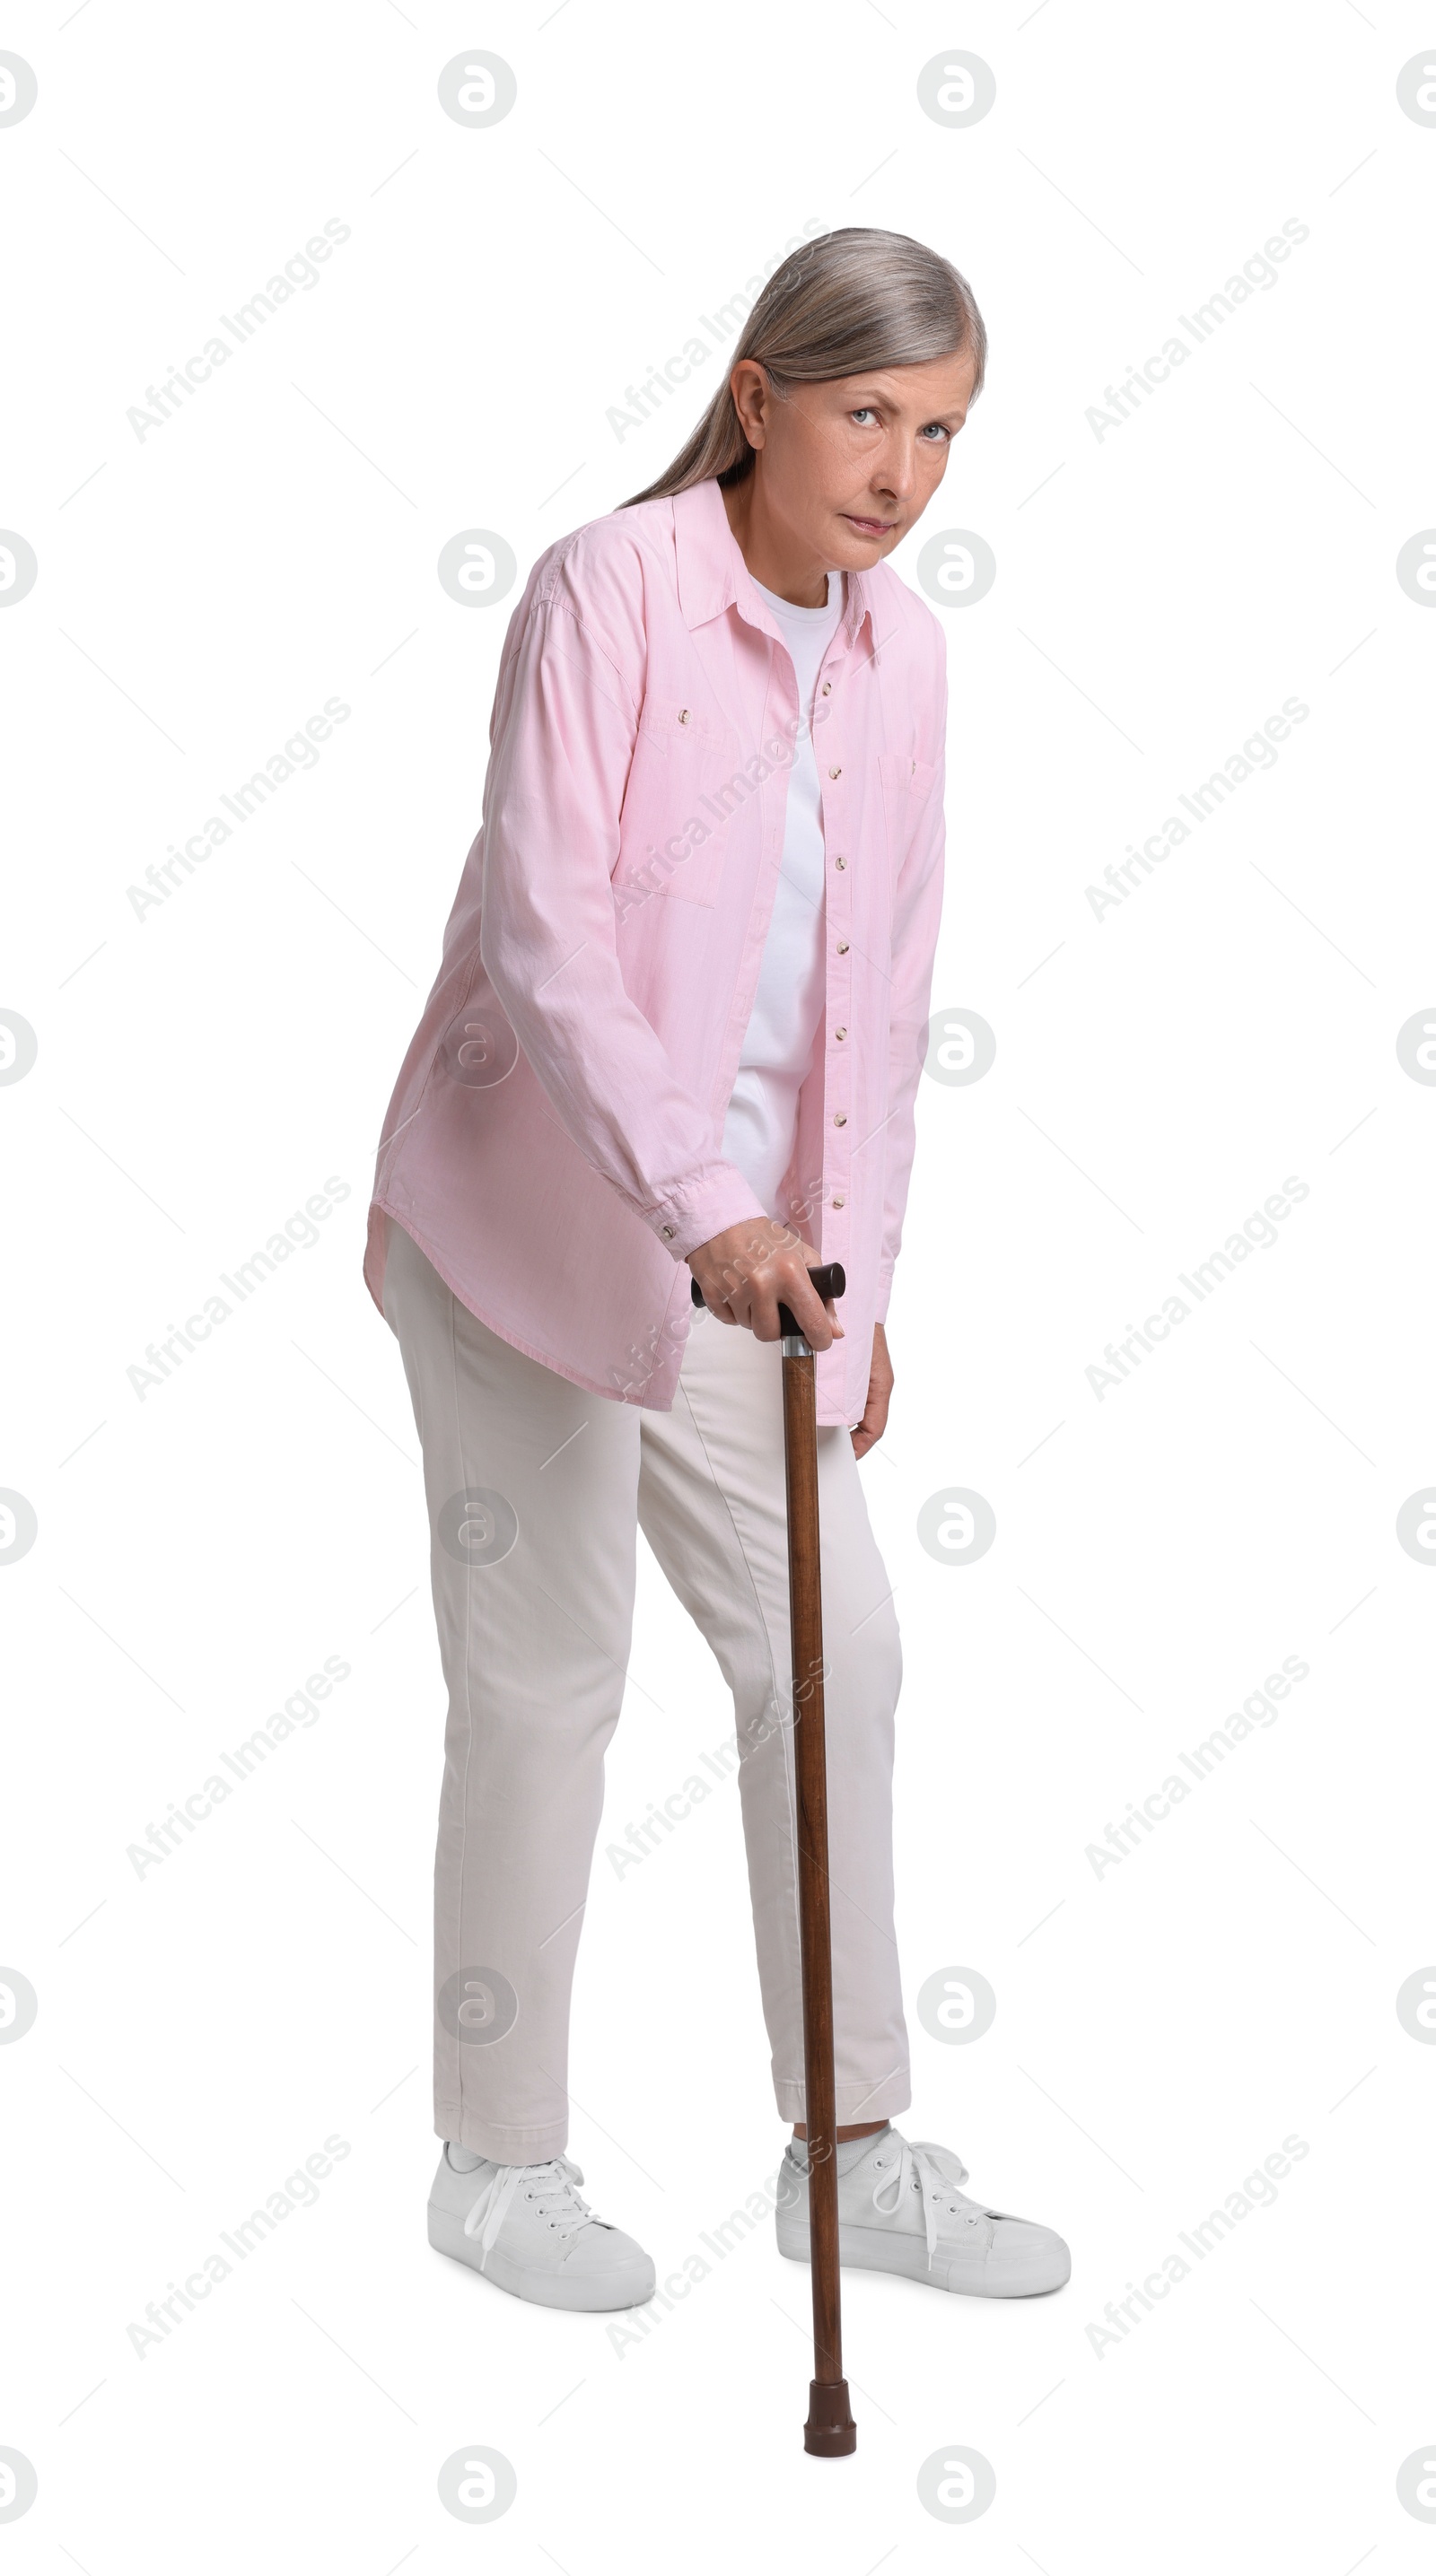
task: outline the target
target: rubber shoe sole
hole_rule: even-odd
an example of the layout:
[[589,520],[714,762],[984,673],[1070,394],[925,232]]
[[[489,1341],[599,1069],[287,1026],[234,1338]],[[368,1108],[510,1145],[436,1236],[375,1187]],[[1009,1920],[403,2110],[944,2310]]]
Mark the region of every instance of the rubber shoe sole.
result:
[[486,2263],[480,2255],[476,2238],[464,2234],[463,2220],[430,2204],[428,2210],[428,2242],[433,2249],[479,2273],[483,2279],[526,2302],[577,2312],[600,2312],[645,2304],[654,2294],[657,2276],[650,2258],[615,2265],[606,2272],[568,2275],[563,2271],[541,2272],[517,2264],[492,2247]]
[[[888,2272],[955,2293],[994,2298],[1044,2295],[1064,2286],[1070,2275],[1070,2256],[1060,2242],[1046,2252],[1037,2251],[1026,2265],[1011,2264],[1006,2282],[986,2277],[987,2264],[966,2263],[959,2250],[951,2252],[929,2269],[925,2238],[846,2224],[839,2227],[839,2266]],[[786,2259],[807,2264],[811,2259],[807,2227],[777,2228],[778,2251]]]

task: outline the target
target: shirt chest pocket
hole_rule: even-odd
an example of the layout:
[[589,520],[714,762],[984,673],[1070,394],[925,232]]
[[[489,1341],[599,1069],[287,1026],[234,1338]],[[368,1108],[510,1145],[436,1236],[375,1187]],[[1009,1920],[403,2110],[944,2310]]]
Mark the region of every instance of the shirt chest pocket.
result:
[[903,864],[938,777],[937,765],[917,759],[904,752],[890,752],[880,755],[878,765],[889,853],[895,871]]
[[741,770],[736,730],[678,698],[649,693],[641,712],[621,817],[620,857],[612,882],[623,914],[653,896],[711,908],[716,901],[727,851],[732,813],[756,791]]

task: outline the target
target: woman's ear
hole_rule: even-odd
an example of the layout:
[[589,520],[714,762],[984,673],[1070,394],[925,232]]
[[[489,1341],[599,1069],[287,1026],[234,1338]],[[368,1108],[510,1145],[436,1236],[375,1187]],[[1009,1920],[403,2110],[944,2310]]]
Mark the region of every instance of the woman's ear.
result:
[[757,361],[745,358],[737,363],[730,378],[730,388],[741,425],[752,448],[759,449],[765,444],[766,423],[771,395],[765,371]]

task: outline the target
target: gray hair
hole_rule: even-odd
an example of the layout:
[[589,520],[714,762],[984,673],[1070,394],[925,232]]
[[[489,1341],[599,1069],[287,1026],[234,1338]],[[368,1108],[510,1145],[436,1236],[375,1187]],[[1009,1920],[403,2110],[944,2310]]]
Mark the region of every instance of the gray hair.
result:
[[970,350],[975,360],[974,395],[984,381],[988,337],[970,285],[948,260],[910,237],[878,229],[852,227],[830,232],[797,249],[776,269],[757,299],[734,350],[728,374],[685,446],[655,482],[620,506],[677,494],[713,476],[729,488],[752,472],[755,453],[741,425],[731,390],[731,368],[748,357],[760,363],[780,399],[793,384],[828,381],[881,368],[911,365]]

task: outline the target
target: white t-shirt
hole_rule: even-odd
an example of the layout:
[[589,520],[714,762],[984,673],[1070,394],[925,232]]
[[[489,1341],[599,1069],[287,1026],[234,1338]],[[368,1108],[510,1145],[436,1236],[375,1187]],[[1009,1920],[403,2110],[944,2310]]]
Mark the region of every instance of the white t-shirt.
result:
[[809,1070],[825,997],[825,856],[818,772],[812,736],[812,712],[819,667],[844,611],[844,575],[829,572],[827,604],[818,608],[799,607],[755,583],[778,625],[794,664],[801,722],[788,787],[784,841],[778,882],[752,1009],[724,1127],[723,1156],[745,1175],[768,1214],[788,1218],[777,1197],[794,1147],[799,1091]]

